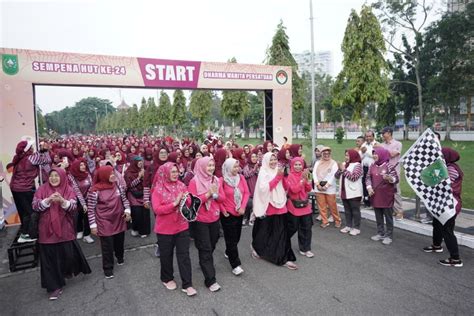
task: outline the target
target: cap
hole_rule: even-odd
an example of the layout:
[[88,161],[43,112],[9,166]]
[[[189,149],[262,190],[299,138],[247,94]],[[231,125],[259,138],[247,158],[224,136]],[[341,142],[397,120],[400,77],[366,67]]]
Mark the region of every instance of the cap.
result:
[[321,145],[318,145],[314,148],[321,152],[322,150],[325,146],[324,146],[320,144]]

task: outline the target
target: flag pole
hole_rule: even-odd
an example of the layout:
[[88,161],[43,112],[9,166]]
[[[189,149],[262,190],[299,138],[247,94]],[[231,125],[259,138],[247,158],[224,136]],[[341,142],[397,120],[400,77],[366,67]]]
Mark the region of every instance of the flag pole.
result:
[[314,72],[315,68],[314,61],[314,36],[313,19],[314,21],[313,14],[313,9],[312,0],[310,0],[310,14],[311,36],[311,111],[312,115],[311,122],[312,126],[311,130],[312,134],[312,151],[314,156],[314,149],[316,146],[316,122],[315,115],[316,117],[315,108],[315,89],[314,84],[315,76]]

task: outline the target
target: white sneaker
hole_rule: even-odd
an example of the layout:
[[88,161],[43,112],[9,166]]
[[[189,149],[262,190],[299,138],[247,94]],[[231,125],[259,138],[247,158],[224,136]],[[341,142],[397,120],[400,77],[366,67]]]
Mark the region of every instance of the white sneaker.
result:
[[136,231],[135,230],[131,230],[131,236],[135,237],[139,236],[139,233]]
[[142,238],[142,239],[147,237],[149,235],[141,235],[140,238]]
[[314,257],[314,253],[313,253],[310,251],[305,252],[301,251],[299,251],[300,254],[307,257],[308,258],[312,258]]
[[351,231],[351,227],[345,226],[347,227],[342,228],[340,231],[340,232],[346,234],[344,233],[349,233]]
[[78,240],[83,238],[84,234],[83,236],[83,232],[78,232],[76,236],[76,240],[77,238]]
[[356,236],[360,234],[362,232],[358,229],[354,228],[352,228],[349,233],[349,235],[354,236]]
[[221,288],[221,287],[217,282],[213,284],[209,287],[210,292],[211,291],[212,292],[216,292],[220,290]]
[[317,221],[321,221],[322,220],[321,215],[318,215],[316,218]]
[[237,276],[243,273],[245,271],[240,267],[242,266],[238,266],[232,270],[232,273]]
[[334,221],[334,219],[331,215],[328,219],[329,224],[330,223],[333,223]]
[[227,254],[224,252],[224,258],[228,259],[229,258]]
[[27,234],[21,234],[17,241],[19,243],[26,243],[33,242],[37,240],[36,238],[32,238]]
[[95,242],[93,238],[89,235],[85,236],[84,235],[83,242],[84,242],[88,244],[91,244]]
[[379,241],[384,240],[384,236],[382,236],[378,234],[373,236],[372,235],[371,240],[375,241]]
[[385,245],[390,245],[392,243],[392,239],[389,237],[384,237],[382,243]]

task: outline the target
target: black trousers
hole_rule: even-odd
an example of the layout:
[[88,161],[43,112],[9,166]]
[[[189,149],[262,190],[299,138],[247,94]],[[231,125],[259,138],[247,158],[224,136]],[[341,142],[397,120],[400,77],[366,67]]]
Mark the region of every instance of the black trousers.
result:
[[38,215],[33,211],[32,204],[33,199],[34,195],[34,191],[20,192],[16,192],[12,191],[12,196],[18,212],[20,218],[21,224],[20,230],[21,234],[29,234],[31,238],[35,238],[38,236],[37,229]]
[[250,216],[253,210],[253,197],[250,197],[248,200],[245,211],[244,218],[247,220],[251,219],[250,218]]
[[176,248],[176,255],[178,267],[182,282],[182,288],[185,289],[192,286],[192,273],[191,262],[189,254],[189,244],[190,246],[189,230],[186,230],[179,233],[172,235],[157,234],[158,244],[160,248],[161,277],[161,281],[166,283],[174,279],[173,260],[174,249]]
[[368,166],[363,166],[363,175],[362,179],[363,195],[363,199],[364,205],[367,207],[371,207],[370,200],[366,184],[366,180],[369,168]]
[[104,274],[108,275],[113,273],[114,261],[114,254],[118,261],[123,260],[124,256],[124,244],[125,234],[126,233],[122,232],[111,236],[100,236],[100,240],[102,253],[102,259]]
[[287,213],[288,229],[288,233],[290,240],[294,234],[298,231],[298,243],[300,251],[305,252],[310,251],[311,249],[312,231],[312,227],[313,223],[312,214],[309,214],[301,216],[295,216],[289,212]]
[[148,235],[151,233],[151,229],[150,210],[145,208],[142,204],[141,206],[131,206],[132,228],[133,230],[138,231],[139,235]]
[[241,265],[241,261],[239,257],[238,246],[239,241],[241,236],[242,226],[243,217],[230,215],[226,217],[221,214],[221,218],[220,219],[222,227],[224,233],[224,237],[226,246],[225,253],[228,256],[230,264],[233,269]]
[[78,200],[77,219],[76,226],[77,232],[83,232],[84,236],[87,236],[91,234],[90,226],[89,223],[87,213],[84,213],[84,210],[82,206]]
[[456,215],[449,219],[444,225],[435,218],[434,217],[432,222],[433,228],[433,246],[441,246],[442,241],[444,241],[452,259],[458,259],[460,258],[459,254],[459,250],[456,235],[455,237],[454,231]]
[[361,213],[360,209],[361,201],[359,196],[358,198],[348,199],[342,199],[343,204],[345,212],[346,226],[350,227],[351,228],[360,229],[361,217]]
[[198,249],[199,259],[199,263],[205,279],[205,283],[206,287],[210,287],[212,284],[216,283],[216,273],[214,264],[213,259],[213,254],[214,250],[219,238],[219,234],[220,226],[219,221],[211,223],[203,223],[198,221],[191,223],[191,228],[192,230],[196,248]]

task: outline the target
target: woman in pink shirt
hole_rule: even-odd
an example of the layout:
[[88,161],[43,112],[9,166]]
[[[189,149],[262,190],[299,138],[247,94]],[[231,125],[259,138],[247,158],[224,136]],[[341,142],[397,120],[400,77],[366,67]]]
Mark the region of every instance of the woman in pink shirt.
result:
[[311,206],[308,202],[308,194],[312,189],[312,182],[309,171],[307,169],[303,170],[304,164],[304,159],[300,157],[295,157],[290,162],[290,172],[287,178],[288,190],[288,198],[287,205],[288,211],[287,215],[288,219],[288,233],[290,239],[298,231],[298,241],[300,254],[309,258],[315,257],[311,250],[312,228],[312,213]]
[[246,182],[244,176],[239,174],[241,169],[239,161],[233,158],[229,158],[224,162],[223,169],[223,180],[222,184],[225,197],[221,204],[222,211],[221,218],[221,224],[223,229],[225,242],[226,246],[225,255],[229,260],[232,269],[232,273],[237,276],[244,272],[241,266],[238,250],[238,245],[241,235],[243,215],[245,214],[245,210],[249,197],[249,190]]
[[156,215],[154,231],[157,235],[158,243],[160,250],[161,276],[161,280],[167,289],[172,290],[178,288],[174,280],[173,263],[173,256],[174,250],[176,247],[176,255],[182,283],[182,291],[189,296],[193,296],[197,294],[196,290],[192,286],[192,274],[191,263],[189,255],[189,223],[179,214],[178,206],[183,196],[187,191],[186,186],[178,180],[179,174],[178,168],[175,163],[167,162],[158,169],[156,182],[152,195],[152,201],[153,209]]
[[261,168],[258,177],[255,189],[253,203],[253,213],[256,218],[252,233],[252,256],[255,258],[262,258],[277,265],[282,265],[292,270],[298,269],[295,263],[296,258],[291,248],[291,244],[288,232],[287,218],[286,217],[287,209],[286,205],[287,201],[286,193],[287,183],[284,177],[284,172],[282,168],[277,168],[278,161],[276,155],[271,152],[266,152],[263,157]]
[[126,221],[130,221],[131,217],[130,206],[125,194],[125,188],[118,181],[113,168],[110,166],[102,166],[97,169],[93,181],[94,183],[88,195],[88,214],[89,222],[92,234],[99,236],[101,245],[103,267],[105,278],[110,279],[114,277],[113,271],[114,265],[114,253],[117,260],[117,265],[124,265],[124,242],[126,226]]
[[197,160],[194,170],[195,177],[189,182],[188,191],[201,199],[202,203],[198,211],[197,221],[191,223],[191,229],[199,255],[199,262],[205,278],[205,285],[213,292],[220,290],[220,286],[216,281],[213,253],[219,237],[220,202],[224,201],[224,193],[219,179],[214,175],[215,167],[215,161],[210,157],[204,157]]
[[65,170],[58,168],[54,168],[49,173],[48,182],[42,185],[35,194],[32,205],[34,211],[39,212],[39,239],[38,241],[40,250],[41,282],[42,287],[48,290],[50,300],[55,300],[59,298],[65,285],[65,278],[69,278],[80,273],[87,274],[91,272],[90,268],[76,239],[74,223],[74,219],[77,206],[76,196],[72,188],[69,184]]

